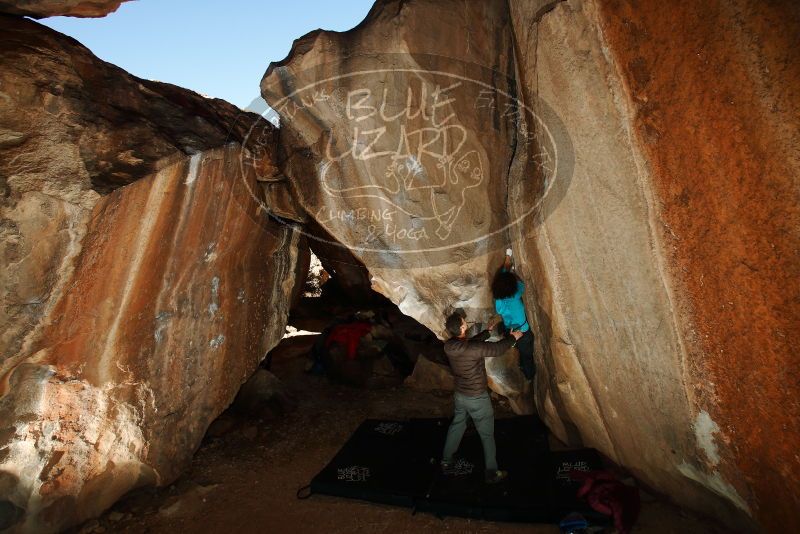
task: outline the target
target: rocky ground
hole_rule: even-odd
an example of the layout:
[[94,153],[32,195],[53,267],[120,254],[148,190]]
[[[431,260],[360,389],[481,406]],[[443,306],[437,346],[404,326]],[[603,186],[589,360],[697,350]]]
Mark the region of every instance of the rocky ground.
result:
[[[130,494],[97,520],[93,520],[75,531],[82,534],[106,532],[136,533],[265,532],[425,532],[442,531],[465,532],[559,532],[556,526],[503,524],[455,518],[440,519],[426,514],[413,515],[406,509],[315,495],[307,500],[297,500],[296,494],[333,456],[349,436],[366,417],[434,417],[448,414],[452,408],[450,394],[443,392],[420,392],[403,385],[382,390],[362,390],[334,384],[324,378],[303,373],[308,361],[306,356],[315,336],[295,336],[286,339],[273,352],[272,370],[283,382],[296,401],[296,406],[282,413],[280,406],[264,412],[261,419],[229,410],[214,423],[185,475],[173,485],[157,490],[142,490]],[[644,493],[643,512],[635,532],[657,533],[716,532],[711,524]],[[506,403],[496,400],[498,416],[512,415]]]

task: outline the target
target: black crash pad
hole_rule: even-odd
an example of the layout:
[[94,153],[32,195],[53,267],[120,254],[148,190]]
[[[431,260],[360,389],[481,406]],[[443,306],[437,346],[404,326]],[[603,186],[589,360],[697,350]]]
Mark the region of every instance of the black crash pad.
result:
[[603,468],[601,458],[595,449],[549,451],[546,428],[535,415],[495,420],[495,436],[499,466],[509,471],[509,479],[491,486],[483,482],[484,464],[480,439],[473,427],[468,427],[456,457],[457,461],[452,471],[442,473],[438,464],[450,419],[365,420],[333,459],[311,482],[310,493],[359,499],[374,502],[408,507],[442,516],[449,515],[500,521],[539,522],[557,522],[570,512],[577,512],[596,520],[602,518],[574,495],[580,485],[571,480],[566,472],[572,469],[591,470]]

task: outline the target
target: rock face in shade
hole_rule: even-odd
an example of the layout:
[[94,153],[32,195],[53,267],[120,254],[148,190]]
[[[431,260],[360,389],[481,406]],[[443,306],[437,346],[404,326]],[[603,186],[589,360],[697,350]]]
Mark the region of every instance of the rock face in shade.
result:
[[[152,173],[172,160],[231,142],[241,141],[254,117],[221,100],[211,100],[176,86],[138,79],[116,67],[102,61],[77,42],[33,21],[0,15],[0,183],[0,237],[0,263],[0,345],[3,359],[30,354],[29,345],[38,333],[40,319],[52,311],[53,302],[64,292],[92,208],[101,195]],[[264,144],[262,162],[270,162],[271,144]]]
[[130,0],[14,0],[12,1],[0,1],[0,13],[4,13],[40,18],[55,16],[94,17],[103,17],[117,10],[122,3]]
[[[261,92],[282,116],[283,169],[296,205],[354,253],[370,271],[373,286],[438,335],[449,309],[466,307],[469,321],[485,321],[491,306],[487,279],[501,260],[506,243],[513,244],[518,271],[526,283],[526,310],[536,336],[537,408],[560,439],[596,447],[675,500],[743,527],[800,529],[800,461],[794,452],[800,443],[800,415],[797,346],[800,341],[800,214],[797,181],[800,171],[798,122],[800,66],[800,16],[794,3],[716,2],[680,7],[652,1],[632,5],[614,0],[449,2],[379,1],[362,25],[346,33],[315,32],[297,41],[288,59],[269,68]],[[460,75],[460,84],[442,92],[444,72]],[[461,148],[476,158],[460,168]],[[465,62],[494,70],[488,80],[481,69]],[[426,99],[428,113],[414,113]],[[484,83],[477,92],[467,80]],[[401,240],[395,228],[407,228]]]
[[22,531],[56,531],[102,512],[124,493],[139,486],[171,483],[187,464],[211,421],[226,407],[269,349],[282,338],[293,288],[299,233],[270,220],[249,193],[256,185],[252,168],[240,166],[242,151],[236,144],[177,161],[152,175],[115,191],[96,204],[66,293],[57,302],[29,356],[4,369],[0,418],[4,423],[1,447],[2,499],[22,511],[16,528]]
[[[800,117],[800,5],[795,2],[762,3],[738,0],[733,2],[709,2],[672,11],[654,2],[636,9],[637,29],[621,22],[633,15],[625,4],[610,3],[599,10],[603,31],[616,50],[616,62],[631,102],[633,131],[650,166],[653,190],[663,222],[659,231],[676,290],[680,294],[678,319],[685,346],[691,398],[699,408],[693,427],[705,457],[702,463],[683,462],[679,470],[706,487],[716,488],[725,479],[767,531],[800,530],[800,349]],[[693,31],[679,40],[667,28],[680,25]],[[638,50],[642,28],[651,36],[651,45]],[[659,52],[664,42],[675,52],[665,60]]]
[[[310,239],[310,246],[345,270],[348,291],[369,285],[395,302],[401,310],[443,337],[445,315],[462,308],[471,322],[486,322],[493,311],[487,283],[502,260],[496,255],[506,245],[506,179],[514,149],[513,69],[511,27],[506,6],[501,2],[459,4],[464,17],[452,17],[455,4],[378,2],[362,25],[344,34],[314,32],[296,41],[288,61],[271,65],[262,82],[262,95],[283,116],[280,138],[283,174],[289,177],[288,190],[298,209],[288,211],[280,201],[276,212],[304,212],[311,237],[331,239],[351,249],[335,254],[336,244]],[[369,277],[356,265],[347,265],[352,254],[369,268]],[[443,34],[453,38],[445,49],[440,41]],[[498,377],[497,384],[514,384]],[[505,387],[515,397],[521,393]],[[507,365],[517,366],[510,357]]]
[[519,365],[519,352],[513,347],[500,357],[486,359],[486,368],[489,386],[491,390],[507,398],[512,409],[517,414],[525,415],[535,413],[535,406],[532,398],[533,392],[530,381],[526,379]]
[[[369,273],[365,266],[348,249],[343,247],[318,224],[311,219],[303,227],[304,233],[309,237],[308,242],[325,270],[333,280],[325,283],[333,283],[345,296],[348,301],[354,304],[367,306],[374,302],[376,295],[373,291]],[[331,286],[327,286],[326,291],[329,291]]]
[[561,115],[575,147],[575,177],[559,205],[529,233],[515,236],[524,254],[524,273],[540,291],[528,304],[537,317],[549,377],[539,395],[550,426],[568,435],[573,424],[585,441],[600,448],[654,486],[684,503],[724,517],[750,516],[768,531],[800,528],[800,461],[795,452],[800,441],[800,416],[797,344],[800,336],[800,197],[796,183],[800,174],[800,122],[792,111],[800,106],[799,8],[796,3],[717,2],[671,7],[654,2],[562,2],[535,23],[535,2],[510,3],[525,74],[523,91],[534,92]]
[[[0,73],[3,90],[0,146],[7,156],[3,171],[19,187],[43,189],[49,181],[35,172],[58,166],[61,174],[57,187],[64,189],[89,186],[103,194],[155,171],[163,158],[177,153],[190,154],[230,142],[241,142],[255,117],[222,100],[205,98],[191,91],[169,84],[143,80],[99,59],[77,41],[33,21],[0,15]],[[18,161],[29,161],[27,168]]]
[[[628,103],[615,69],[604,53],[594,4],[560,4],[537,20],[534,11],[523,3],[511,6],[524,65],[519,69],[529,77],[521,80],[521,98],[533,98],[533,90],[554,108],[566,125],[574,150],[574,176],[558,205],[514,238],[522,275],[537,292],[527,295],[527,306],[541,343],[538,405],[546,423],[563,439],[596,447],[661,491],[726,516],[737,511],[732,502],[701,485],[682,472],[682,464],[694,464],[704,456],[693,427],[698,411],[686,386],[685,353],[677,323],[676,296],[656,233],[661,224],[655,211],[645,171],[647,164],[630,134]],[[518,195],[511,209],[524,209],[525,195]]]
[[275,147],[267,141],[274,132],[262,126],[256,152],[243,152],[239,144],[255,118],[220,100],[211,100],[175,86],[142,80],[98,59],[77,42],[29,20],[0,15],[0,160],[2,257],[0,323],[0,502],[3,525],[22,531],[58,531],[101,512],[127,491],[140,485],[169,483],[186,465],[210,421],[229,404],[241,384],[283,332],[297,271],[298,233],[267,219],[255,175],[270,174]]
[[[302,210],[337,241],[347,246],[369,268],[373,285],[396,302],[402,310],[438,333],[443,334],[442,315],[455,301],[468,312],[468,319],[486,321],[491,304],[486,291],[488,274],[500,265],[489,253],[504,248],[505,202],[505,177],[512,152],[509,129],[511,124],[492,103],[512,90],[511,29],[505,6],[498,2],[466,4],[464,17],[452,17],[451,3],[419,2],[411,4],[379,2],[360,26],[344,34],[315,32],[297,41],[287,62],[271,65],[262,83],[262,94],[282,114],[281,145],[285,155],[281,167],[290,180],[291,195]],[[441,32],[456,39],[448,45],[464,55],[453,60],[429,54],[447,51],[440,45]],[[455,65],[464,70],[462,79],[447,74]],[[450,94],[456,88],[463,93],[455,102]],[[460,277],[453,279],[454,266],[462,266]],[[353,76],[358,70],[371,70],[370,74]],[[480,65],[498,66],[499,74]],[[327,78],[336,78],[328,83],[316,83]]]
[[415,363],[413,371],[411,375],[405,379],[404,385],[420,391],[453,391],[455,387],[453,374],[446,365],[432,361],[423,355],[419,355]]

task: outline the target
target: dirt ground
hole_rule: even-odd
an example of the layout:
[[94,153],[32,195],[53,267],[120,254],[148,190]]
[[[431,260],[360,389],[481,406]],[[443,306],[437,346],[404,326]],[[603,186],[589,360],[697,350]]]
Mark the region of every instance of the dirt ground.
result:
[[[364,419],[448,416],[452,409],[451,394],[421,392],[402,386],[380,390],[362,390],[330,383],[326,378],[304,374],[308,350],[315,336],[299,336],[286,339],[273,353],[272,370],[292,391],[298,402],[295,410],[260,420],[226,411],[214,425],[212,435],[206,437],[185,475],[170,487],[133,492],[97,520],[90,521],[77,530],[83,534],[109,532],[134,533],[204,533],[323,532],[327,533],[372,532],[495,532],[558,533],[555,525],[505,524],[455,518],[442,519],[426,514],[412,515],[408,509],[315,495],[307,500],[297,500],[296,494],[334,455]],[[635,533],[693,533],[720,532],[712,524],[643,492],[643,509]],[[507,404],[496,401],[497,416],[509,414]]]

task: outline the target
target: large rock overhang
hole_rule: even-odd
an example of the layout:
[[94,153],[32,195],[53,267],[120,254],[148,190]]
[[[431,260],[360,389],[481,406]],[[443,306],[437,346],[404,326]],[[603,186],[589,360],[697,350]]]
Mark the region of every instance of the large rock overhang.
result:
[[[454,307],[463,309],[470,320],[483,321],[492,308],[485,285],[500,253],[508,246],[511,227],[534,223],[541,199],[551,191],[554,180],[568,181],[571,175],[571,147],[560,123],[543,102],[531,107],[518,99],[509,13],[505,2],[466,3],[464,16],[453,17],[449,3],[426,3],[424,9],[407,9],[402,3],[378,2],[362,24],[346,33],[314,32],[296,41],[287,60],[271,65],[262,82],[262,94],[281,118],[282,171],[291,179],[287,184],[296,203],[342,246],[347,247],[369,268],[375,288],[397,303],[406,312],[443,337],[442,317]],[[509,194],[529,197],[526,210],[509,218]],[[510,192],[508,186],[512,166],[529,178]]]

